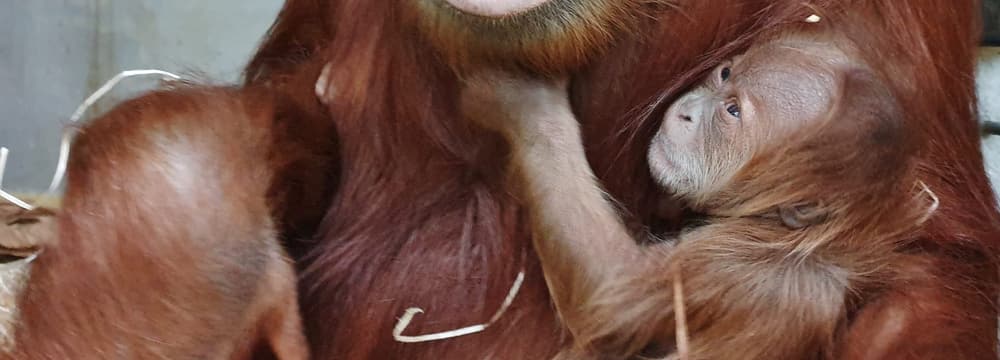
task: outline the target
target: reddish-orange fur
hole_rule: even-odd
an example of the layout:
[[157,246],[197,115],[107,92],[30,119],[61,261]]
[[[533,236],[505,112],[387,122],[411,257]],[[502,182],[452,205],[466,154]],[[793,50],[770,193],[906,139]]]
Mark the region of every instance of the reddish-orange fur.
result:
[[[382,358],[547,357],[562,347],[561,332],[554,322],[521,209],[500,180],[498,167],[506,160],[496,137],[472,128],[455,112],[457,77],[411,24],[404,23],[399,2],[290,0],[247,72],[250,83],[278,81],[298,72],[301,60],[330,61],[336,69],[331,82],[339,94],[331,104],[331,118],[340,133],[342,179],[327,218],[303,262],[306,270],[300,283],[308,336],[317,357]],[[658,199],[644,163],[644,148],[654,129],[646,107],[654,97],[669,100],[721,60],[746,47],[761,29],[802,20],[833,5],[859,6],[855,39],[868,47],[874,69],[891,74],[890,87],[899,90],[908,125],[927,137],[918,156],[921,178],[942,200],[941,208],[922,231],[916,267],[937,276],[917,279],[878,300],[885,304],[864,310],[850,333],[865,338],[880,327],[884,311],[901,310],[911,319],[896,338],[915,348],[947,349],[955,356],[989,357],[995,354],[996,311],[993,297],[998,283],[993,251],[999,222],[978,149],[972,80],[978,15],[977,1],[923,0],[905,2],[815,1],[811,9],[799,1],[711,1],[680,1],[677,9],[666,9],[642,20],[634,34],[618,33],[610,51],[592,54],[583,69],[566,68],[574,77],[571,93],[575,112],[580,115],[591,164],[608,189],[631,215],[630,226],[640,232],[650,222]],[[397,317],[409,305],[426,308],[408,331],[416,333],[444,330],[484,321],[496,308],[521,265],[528,269],[525,286],[508,313],[493,327],[481,334],[425,344],[396,344],[389,335]],[[280,83],[291,88],[310,89],[314,81]],[[529,254],[527,264],[519,263],[521,253]],[[863,341],[846,344],[864,349]]]
[[[0,306],[4,311],[0,312],[0,353],[10,350],[14,344],[14,330],[18,313],[18,299],[28,280],[32,261],[42,247],[53,244],[57,238],[57,230],[55,212],[49,208],[37,206],[32,210],[26,210],[13,204],[0,204],[0,285]],[[37,199],[26,199],[35,204]]]
[[[434,49],[410,19],[408,0],[288,0],[272,31],[248,67],[247,82],[287,95],[276,102],[300,112],[287,130],[305,129],[273,149],[317,157],[277,172],[270,202],[289,212],[275,216],[298,241],[289,244],[304,270],[299,283],[305,326],[313,354],[319,359],[548,358],[567,344],[565,330],[557,323],[527,229],[526,215],[501,175],[506,156],[501,139],[468,123],[457,111],[458,79],[448,49]],[[895,1],[817,0],[811,10],[796,0],[683,0],[676,9],[642,9],[633,33],[614,32],[609,51],[582,50],[580,55],[537,62],[503,59],[529,72],[572,74],[572,105],[581,118],[590,161],[608,189],[631,215],[630,226],[638,232],[652,222],[658,195],[644,164],[644,147],[652,136],[656,108],[647,108],[657,96],[668,101],[721,60],[746,47],[764,27],[801,20],[831,4],[859,7],[853,37],[873,57],[867,62],[887,77],[905,110],[906,121],[928,140],[920,144],[919,176],[941,199],[941,208],[922,230],[909,268],[933,276],[915,277],[862,308],[849,329],[842,351],[851,355],[882,348],[899,358],[926,358],[930,348],[941,358],[996,358],[997,270],[994,257],[1000,220],[983,168],[975,119],[973,76],[978,1],[930,0]],[[150,263],[115,255],[135,252],[134,244],[154,243],[149,237],[190,235],[192,224],[214,222],[199,235],[230,234],[229,225],[249,210],[238,202],[224,203],[223,193],[208,191],[169,195],[165,178],[141,172],[148,149],[121,145],[141,142],[148,123],[170,124],[181,101],[172,98],[142,122],[98,120],[94,126],[106,130],[84,134],[73,159],[75,170],[67,196],[59,255],[40,257],[37,264],[52,269],[39,272],[25,298],[39,302],[24,313],[26,319],[52,314],[45,322],[25,321],[24,348],[47,349],[60,358],[64,351],[94,351],[112,335],[98,331],[76,333],[81,342],[62,336],[74,329],[111,326],[89,309],[117,300],[133,309],[152,305],[148,302],[110,297],[123,285],[115,277],[156,276],[118,269],[150,269]],[[481,334],[422,344],[402,344],[390,338],[397,317],[410,305],[425,308],[406,332],[419,333],[445,330],[485,321],[494,313],[522,266],[528,275],[523,288],[501,320]],[[241,118],[201,116],[187,122],[182,133],[203,139],[210,159],[246,158],[246,167],[270,167],[244,152],[226,150],[229,131],[243,130]],[[317,107],[312,90],[322,65],[331,61],[334,92],[328,115]],[[189,174],[204,185],[247,180],[208,171]],[[138,197],[116,192],[108,183],[147,191]],[[169,333],[168,344],[182,341],[198,328]],[[312,202],[303,207],[285,200],[285,194],[299,194]],[[237,183],[247,187],[225,189],[254,195],[260,184]],[[338,158],[324,139],[340,141]],[[222,317],[224,306],[198,312]],[[33,332],[44,330],[53,341],[47,344]],[[102,267],[102,259],[116,262],[114,272]],[[900,318],[906,320],[899,330],[885,332]],[[316,213],[326,217],[315,232]],[[313,187],[294,192],[303,180]],[[884,346],[870,347],[869,340],[878,338]],[[145,234],[144,242],[122,241]],[[61,278],[54,274],[91,274]]]
[[[674,338],[672,282],[678,271],[686,287],[684,299],[691,336],[690,359],[780,359],[837,358],[835,342],[856,311],[909,275],[910,240],[933,209],[933,194],[923,193],[913,168],[915,138],[904,122],[903,111],[883,80],[869,71],[849,43],[820,25],[769,39],[739,59],[727,63],[717,71],[670,108],[650,148],[650,164],[658,180],[709,216],[703,225],[684,231],[678,238],[642,249],[622,227],[617,215],[596,184],[585,158],[576,122],[559,87],[528,80],[472,80],[462,99],[471,117],[503,132],[512,143],[514,170],[523,180],[523,196],[531,208],[537,236],[535,242],[553,298],[562,318],[583,351],[594,350],[609,358],[625,358],[650,345],[670,345]],[[744,115],[724,115],[728,106],[742,106]],[[702,161],[662,152],[687,150]],[[796,207],[800,216],[780,209]],[[827,21],[836,24],[839,18],[830,16]]]
[[[388,1],[322,2],[291,0],[247,73],[254,83],[297,71],[296,58],[325,58],[343,71],[335,84],[350,84],[346,95],[331,105],[331,116],[343,134],[343,182],[317,243],[304,260],[309,264],[302,280],[302,299],[313,349],[319,358],[404,356],[411,359],[448,357],[546,357],[561,346],[533,256],[524,290],[501,322],[482,334],[440,342],[414,345],[394,343],[389,335],[396,318],[406,306],[428,306],[428,312],[416,318],[414,332],[442,330],[483,321],[494,310],[520,264],[514,259],[530,245],[519,209],[496,180],[503,155],[489,150],[497,145],[493,136],[468,129],[455,111],[455,76],[409,28],[398,22],[399,8]],[[893,337],[878,337],[912,349],[935,348],[949,356],[995,358],[996,311],[993,297],[998,283],[994,252],[1000,222],[983,168],[974,118],[973,71],[979,9],[977,1],[921,0],[904,2],[816,1],[811,9],[799,1],[717,1],[685,1],[644,21],[637,36],[620,34],[612,49],[577,72],[571,93],[576,112],[580,114],[591,165],[610,191],[633,216],[630,222],[637,231],[650,222],[658,199],[644,163],[644,146],[652,135],[652,121],[638,122],[653,97],[671,98],[723,59],[746,47],[760,29],[798,21],[834,6],[858,7],[852,39],[871,48],[862,49],[877,72],[886,73],[903,106],[907,125],[926,137],[919,154],[920,177],[941,199],[941,208],[920,232],[918,260],[909,266],[937,276],[914,279],[896,292],[886,294],[861,312],[849,334],[870,340],[885,322],[883,314],[893,310],[907,314],[908,323]],[[853,342],[849,348],[847,354],[864,348],[863,342]],[[308,89],[312,82],[286,85]],[[357,214],[348,219],[336,214]]]
[[20,298],[14,350],[0,356],[12,359],[98,358],[243,359],[262,347],[282,359],[307,359],[308,355],[295,296],[294,271],[277,238],[272,219],[275,210],[268,196],[275,171],[295,157],[287,157],[280,117],[288,114],[274,105],[273,97],[258,91],[183,87],[130,100],[82,129],[73,146],[57,241],[44,245],[42,254],[33,262],[28,286]]
[[[906,125],[915,128],[923,137],[918,154],[918,177],[941,198],[941,207],[922,229],[914,245],[916,260],[906,265],[917,275],[872,302],[856,316],[841,347],[848,358],[902,358],[906,359],[953,358],[991,359],[996,357],[996,315],[997,271],[995,253],[1000,226],[992,192],[984,173],[975,119],[973,78],[977,37],[978,1],[923,1],[881,2],[848,1],[816,2],[822,15],[825,2],[858,7],[858,17],[843,26],[867,55],[865,60],[887,77],[905,111]],[[630,127],[630,117],[619,116],[632,110],[645,99],[656,94],[659,86],[670,86],[664,98],[671,99],[691,81],[676,81],[678,75],[697,77],[729,52],[712,53],[708,60],[677,55],[671,48],[680,48],[682,54],[704,53],[713,46],[712,35],[731,40],[743,26],[729,26],[716,33],[700,33],[666,21],[659,32],[667,37],[650,46],[627,45],[613,53],[640,50],[642,55],[601,60],[573,88],[575,111],[582,119],[591,162],[611,193],[641,220],[650,222],[652,185],[646,170],[641,147],[652,137],[655,122],[640,123],[630,137],[607,136]],[[715,13],[688,13],[695,19],[717,19],[735,16],[724,24],[739,23],[739,11],[718,8],[721,3],[707,1],[691,6],[713,8]],[[763,16],[752,19],[760,22],[800,21],[811,10],[791,16]],[[886,353],[863,357],[874,339],[888,344]],[[890,314],[906,320],[897,331],[883,331],[896,325]],[[779,9],[785,3],[774,2]]]

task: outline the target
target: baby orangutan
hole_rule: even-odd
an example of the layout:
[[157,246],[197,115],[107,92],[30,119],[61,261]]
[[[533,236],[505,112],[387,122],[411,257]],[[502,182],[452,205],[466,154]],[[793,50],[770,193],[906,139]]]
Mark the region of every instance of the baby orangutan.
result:
[[[625,358],[643,355],[681,355],[687,359],[810,359],[838,357],[835,342],[855,310],[905,275],[900,270],[908,260],[902,249],[934,205],[913,176],[912,141],[903,123],[900,108],[887,87],[853,53],[847,42],[830,36],[800,33],[771,38],[721,66],[670,106],[647,152],[653,178],[707,218],[702,225],[685,230],[676,239],[643,246],[636,242],[595,179],[584,153],[579,127],[572,112],[564,85],[486,75],[468,83],[462,104],[469,117],[503,133],[510,143],[514,166],[533,217],[536,235],[534,241],[556,308],[576,344],[559,356],[567,358]],[[690,343],[675,343],[674,278],[683,282],[684,327],[690,335]]]

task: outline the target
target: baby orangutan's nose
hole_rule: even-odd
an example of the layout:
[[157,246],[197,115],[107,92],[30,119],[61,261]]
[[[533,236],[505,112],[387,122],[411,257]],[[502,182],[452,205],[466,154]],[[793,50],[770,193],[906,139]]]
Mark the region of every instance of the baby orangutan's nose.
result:
[[691,116],[683,114],[680,114],[678,117],[681,121],[692,122],[692,120]]

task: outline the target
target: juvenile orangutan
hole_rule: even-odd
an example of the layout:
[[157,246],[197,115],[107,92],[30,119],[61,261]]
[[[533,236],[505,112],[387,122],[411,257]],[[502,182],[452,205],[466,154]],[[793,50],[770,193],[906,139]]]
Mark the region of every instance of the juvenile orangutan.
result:
[[[614,205],[596,181],[585,156],[579,126],[570,107],[565,85],[490,75],[469,82],[462,103],[469,117],[503,133],[511,145],[513,172],[521,179],[523,198],[531,208],[536,236],[534,242],[559,315],[574,337],[575,346],[562,352],[564,357],[626,358],[640,354],[661,356],[682,353],[686,359],[808,359],[837,357],[836,339],[858,307],[906,276],[906,244],[934,206],[932,192],[927,196],[913,174],[913,137],[907,132],[898,103],[882,80],[862,62],[849,42],[836,36],[802,31],[770,38],[718,68],[669,107],[648,151],[649,166],[657,182],[707,217],[703,224],[687,229],[675,238],[640,246],[622,223]],[[685,321],[675,325],[674,279],[682,283]],[[674,341],[678,327],[691,334],[689,347]]]
[[6,238],[0,238],[0,251],[15,260],[34,252],[37,256],[30,264],[30,278],[17,277],[17,304],[12,339],[0,353],[0,359],[245,359],[268,354],[278,359],[308,359],[308,353],[297,304],[294,269],[279,241],[274,223],[283,213],[271,198],[274,173],[296,159],[296,152],[274,150],[286,140],[279,118],[289,115],[274,103],[274,95],[251,89],[214,88],[180,85],[173,89],[151,93],[124,103],[82,128],[73,145],[66,192],[59,214],[30,216],[16,211],[8,217]]

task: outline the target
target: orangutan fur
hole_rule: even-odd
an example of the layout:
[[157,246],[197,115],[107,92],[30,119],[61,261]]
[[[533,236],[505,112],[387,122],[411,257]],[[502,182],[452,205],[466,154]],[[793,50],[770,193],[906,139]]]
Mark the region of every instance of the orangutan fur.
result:
[[308,359],[308,352],[299,315],[292,264],[278,241],[272,219],[278,203],[269,199],[274,172],[290,162],[289,154],[272,148],[284,133],[276,120],[285,114],[274,102],[275,96],[258,91],[181,85],[172,89],[148,94],[127,102],[82,128],[72,147],[66,194],[58,214],[42,216],[17,212],[8,223],[8,232],[32,231],[21,238],[0,238],[5,248],[37,247],[41,250],[31,264],[30,275],[19,299],[13,346],[0,354],[3,359],[87,359],[94,358],[245,359],[268,352],[278,359]]
[[[469,122],[457,108],[462,75],[489,68],[572,76],[570,95],[593,173],[620,204],[628,233],[644,233],[663,197],[647,167],[646,155],[666,104],[768,29],[800,22],[811,14],[843,27],[871,71],[844,72],[845,86],[884,100],[879,84],[885,85],[899,104],[907,128],[918,134],[915,174],[941,201],[901,260],[887,263],[870,276],[905,272],[899,283],[857,303],[845,301],[850,321],[839,324],[836,351],[852,359],[996,359],[997,305],[997,279],[998,214],[979,154],[973,81],[978,1],[932,0],[890,1],[800,0],[607,1],[556,0],[523,13],[491,18],[462,13],[440,0],[288,0],[245,72],[244,89],[170,90],[138,99],[85,127],[73,149],[68,193],[58,216],[59,238],[32,262],[31,280],[22,297],[17,349],[4,359],[64,358],[213,357],[199,352],[233,346],[229,339],[259,313],[247,308],[267,302],[266,293],[287,301],[294,294],[275,239],[284,239],[299,268],[299,295],[310,352],[316,359],[549,359],[573,340],[625,352],[640,346],[670,349],[670,306],[649,314],[647,304],[660,305],[668,284],[645,281],[626,282],[620,297],[602,296],[609,312],[645,291],[651,295],[611,316],[593,307],[583,310],[591,319],[612,318],[622,322],[596,329],[586,323],[565,322],[578,338],[570,339],[556,317],[529,228],[529,212],[509,190],[502,166],[508,155],[502,138]],[[685,260],[683,270],[693,350],[706,352],[708,333],[766,335],[749,328],[698,327],[714,317],[739,313],[723,304],[709,309],[702,299],[726,283],[699,284],[707,277],[733,275],[724,271],[691,273],[699,263]],[[482,333],[417,344],[396,342],[391,333],[404,309],[417,305],[425,310],[407,329],[407,335],[448,330],[486,321],[498,309],[519,270],[524,270],[524,283],[507,312]],[[755,231],[812,233],[839,221],[838,212],[811,211],[839,203],[790,203],[762,219],[773,224]],[[825,270],[854,266],[810,261],[807,271],[780,274],[832,279]],[[745,319],[780,327],[792,315],[771,312]],[[315,101],[317,78],[330,63],[323,102]],[[795,336],[820,342],[823,324]],[[828,302],[844,288],[819,281]],[[842,106],[835,106],[842,117],[871,118]],[[258,329],[295,331],[279,320]],[[899,180],[901,195],[914,195],[908,180]],[[828,17],[841,8],[853,9],[852,17]],[[735,347],[721,337],[714,344],[723,352]],[[599,255],[634,251],[632,243]],[[794,351],[791,343],[773,346],[775,352]],[[559,304],[562,315],[575,313],[570,304]],[[251,292],[273,279],[269,292]],[[810,254],[828,254],[831,248],[820,246]],[[557,285],[556,300],[566,300]],[[798,302],[803,312],[816,309]]]
[[[825,23],[840,26],[900,103],[907,128],[919,134],[916,173],[941,201],[937,211],[927,220],[910,251],[909,273],[917,274],[869,302],[851,320],[839,348],[861,360],[887,354],[904,359],[997,359],[997,310],[995,296],[999,283],[996,259],[1000,218],[982,163],[975,112],[974,73],[979,17],[979,1],[731,0],[672,1],[666,6],[633,7],[634,15],[609,22],[635,25],[622,32],[595,22],[559,22],[566,18],[595,19],[580,6],[601,2],[558,1],[563,12],[528,12],[491,18],[464,13],[435,0],[288,0],[245,72],[245,84],[288,92],[299,105],[313,100],[321,66],[332,63],[325,84],[326,123],[335,126],[340,152],[327,165],[338,173],[325,217],[315,233],[290,238],[300,267],[301,304],[312,353],[319,359],[550,358],[568,344],[565,328],[557,322],[529,232],[527,211],[510,191],[501,167],[509,157],[501,138],[465,120],[456,107],[462,76],[485,67],[522,70],[530,74],[569,74],[572,110],[579,120],[588,160],[601,184],[614,197],[630,233],[671,233],[684,218],[656,219],[665,198],[647,168],[647,148],[657,130],[665,106],[727,58],[742,52],[766,30],[800,23],[814,13]],[[529,60],[527,52],[509,51],[538,37],[537,26],[517,26],[517,15],[537,15],[540,21],[575,25],[565,34],[586,33],[593,27],[611,30],[604,46],[568,50],[577,57],[559,55]],[[401,313],[416,305],[427,311],[414,319],[406,334],[444,331],[484,322],[495,312],[519,270],[524,270],[525,280],[509,310],[483,333],[417,344],[397,342],[391,335]],[[486,23],[502,28],[493,32],[510,34],[506,41],[477,43],[460,40]],[[492,59],[460,58],[464,52],[501,54]],[[566,45],[574,43],[557,36],[546,43]],[[786,215],[809,208],[786,207]],[[852,16],[834,16],[846,8]]]
[[906,277],[906,246],[936,205],[914,177],[914,136],[904,128],[901,109],[888,87],[870,70],[847,39],[815,32],[782,35],[753,47],[746,54],[724,62],[702,82],[670,106],[648,150],[653,178],[708,218],[703,224],[686,230],[676,238],[645,247],[635,243],[591,171],[564,85],[513,79],[472,79],[463,98],[468,115],[503,133],[512,145],[513,165],[524,186],[524,199],[532,210],[536,233],[535,243],[557,311],[576,340],[571,354],[593,352],[603,358],[628,358],[645,349],[670,349],[675,337],[672,284],[676,265],[683,280],[686,323],[691,335],[689,359],[808,359],[837,357],[836,338],[860,306]]
[[56,235],[55,211],[41,205],[57,206],[58,202],[57,197],[34,197],[18,196],[36,207],[30,211],[9,203],[0,204],[0,352],[12,350],[14,343],[14,330],[18,316],[18,299],[30,275],[31,263],[36,257],[43,246],[54,243]]
[[527,69],[544,74],[562,74],[568,69],[579,67],[608,48],[615,34],[634,29],[639,18],[654,13],[657,8],[666,6],[667,0],[553,0],[521,13],[492,18],[485,16],[469,16],[457,10],[445,0],[419,0],[402,2],[408,9],[403,12],[428,40],[460,71],[492,66],[513,69]]

